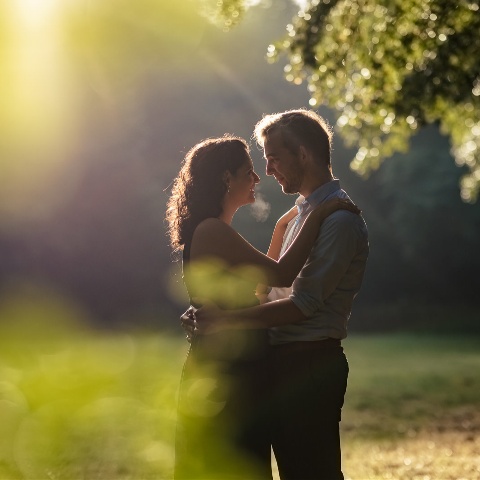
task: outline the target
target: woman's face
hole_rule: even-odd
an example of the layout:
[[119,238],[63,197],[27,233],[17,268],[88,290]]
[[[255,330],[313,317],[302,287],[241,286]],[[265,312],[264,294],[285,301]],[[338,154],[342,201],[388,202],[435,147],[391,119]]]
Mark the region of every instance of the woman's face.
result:
[[229,200],[234,201],[240,206],[253,203],[255,202],[255,185],[261,180],[254,170],[253,162],[248,155],[246,162],[233,174],[229,177],[229,190],[227,194]]

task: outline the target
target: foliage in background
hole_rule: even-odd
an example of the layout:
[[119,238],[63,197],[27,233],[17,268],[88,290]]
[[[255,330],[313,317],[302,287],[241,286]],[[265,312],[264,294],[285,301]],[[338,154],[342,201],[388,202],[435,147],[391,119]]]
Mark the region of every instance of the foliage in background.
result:
[[[285,67],[286,80],[298,85],[306,81],[311,95],[310,106],[325,104],[337,110],[337,125],[345,141],[359,148],[351,165],[354,170],[364,175],[378,168],[382,160],[395,152],[407,150],[410,137],[422,126],[429,123],[439,123],[442,131],[450,137],[455,162],[460,166],[465,165],[469,168],[461,180],[461,195],[464,200],[474,202],[480,189],[480,65],[477,59],[480,46],[480,20],[478,0],[461,0],[453,3],[448,0],[311,0],[304,3],[304,7],[287,27],[288,35],[282,40],[269,46],[267,56],[271,60],[276,60],[280,54],[286,54],[289,62]],[[239,16],[241,11],[237,0],[230,2],[224,1],[218,4],[230,25],[233,15]]]
[[409,154],[396,154],[377,171],[363,184],[365,189],[370,190],[370,199],[375,201],[375,206],[365,206],[371,241],[371,254],[368,268],[374,270],[377,281],[374,294],[377,301],[389,299],[394,300],[402,297],[433,304],[441,299],[446,304],[450,303],[467,304],[475,295],[478,285],[475,272],[480,268],[480,257],[477,252],[480,229],[480,209],[477,205],[465,204],[459,197],[458,181],[467,168],[460,169],[455,166],[448,152],[447,138],[439,136],[436,127],[426,127],[413,141]]

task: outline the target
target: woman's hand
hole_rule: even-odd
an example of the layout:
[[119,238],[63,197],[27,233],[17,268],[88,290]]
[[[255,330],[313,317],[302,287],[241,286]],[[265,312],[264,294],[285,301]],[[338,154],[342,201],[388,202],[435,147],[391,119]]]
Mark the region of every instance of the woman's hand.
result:
[[312,214],[318,215],[322,221],[337,210],[344,209],[356,214],[360,214],[361,210],[350,200],[347,198],[333,197],[335,198],[330,199],[316,207],[312,212]]

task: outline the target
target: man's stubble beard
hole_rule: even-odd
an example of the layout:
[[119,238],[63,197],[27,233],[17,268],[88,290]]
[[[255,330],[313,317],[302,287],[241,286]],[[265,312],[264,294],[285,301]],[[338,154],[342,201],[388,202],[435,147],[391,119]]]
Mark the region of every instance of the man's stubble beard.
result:
[[283,193],[291,195],[298,194],[301,188],[305,174],[304,171],[300,171],[295,177],[295,178],[289,181],[284,176],[285,182],[284,186],[283,184],[282,189]]

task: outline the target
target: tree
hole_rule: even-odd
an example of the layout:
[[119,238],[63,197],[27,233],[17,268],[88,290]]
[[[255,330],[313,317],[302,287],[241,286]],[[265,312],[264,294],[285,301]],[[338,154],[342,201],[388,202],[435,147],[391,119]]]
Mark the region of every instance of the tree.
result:
[[367,219],[372,246],[369,264],[370,274],[375,278],[375,288],[370,292],[382,300],[402,297],[428,302],[467,304],[475,304],[476,279],[480,261],[478,254],[478,237],[480,230],[480,209],[476,206],[464,203],[459,197],[458,182],[466,167],[456,168],[448,152],[448,140],[438,134],[435,126],[422,129],[421,133],[413,140],[408,162],[403,154],[396,154],[368,179],[366,184],[376,208],[368,207]]
[[[395,152],[406,152],[410,139],[420,127],[430,123],[439,123],[442,133],[449,136],[452,154],[458,166],[467,166],[467,171],[461,180],[461,196],[465,201],[475,202],[480,189],[480,64],[477,59],[480,48],[480,20],[478,0],[333,0],[309,0],[305,5],[287,27],[287,36],[268,47],[267,57],[274,62],[284,53],[289,60],[284,70],[287,80],[299,85],[306,81],[311,96],[310,106],[325,104],[337,111],[336,126],[348,144],[359,148],[350,166],[360,174],[367,175]],[[219,14],[228,28],[239,20],[250,2],[238,0],[225,0],[217,2]]]

